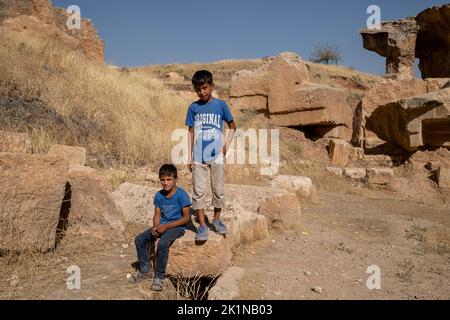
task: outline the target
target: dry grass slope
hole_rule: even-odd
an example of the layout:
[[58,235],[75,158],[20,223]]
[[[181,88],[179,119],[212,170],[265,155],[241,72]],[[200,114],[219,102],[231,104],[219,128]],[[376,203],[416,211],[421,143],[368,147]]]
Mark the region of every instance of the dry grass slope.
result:
[[35,39],[23,37],[12,37],[4,33],[0,33],[0,60],[9,62],[0,64],[0,129],[31,133],[34,152],[46,152],[51,144],[56,143],[88,147],[88,153],[92,156],[90,165],[139,164],[165,161],[170,155],[171,144],[170,139],[173,129],[184,127],[184,112],[188,103],[165,88],[162,82],[147,75],[123,73],[107,66],[94,63],[81,54],[64,47],[55,41],[42,42]]

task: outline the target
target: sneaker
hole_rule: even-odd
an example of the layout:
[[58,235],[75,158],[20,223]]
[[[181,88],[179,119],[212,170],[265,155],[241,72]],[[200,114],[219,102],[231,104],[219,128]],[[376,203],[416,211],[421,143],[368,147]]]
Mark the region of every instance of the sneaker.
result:
[[131,276],[128,280],[129,283],[139,283],[145,280],[153,278],[152,277],[152,272],[144,273],[140,271],[136,271],[138,272],[134,275],[131,275]]
[[220,235],[224,235],[227,234],[227,227],[221,222],[223,221],[218,220],[214,220],[212,224],[212,228],[216,233]]
[[164,283],[164,279],[156,278],[155,278],[151,286],[151,290],[156,291],[161,291],[163,288]]
[[202,225],[198,228],[196,236],[195,241],[207,241],[208,237],[208,229],[206,225]]

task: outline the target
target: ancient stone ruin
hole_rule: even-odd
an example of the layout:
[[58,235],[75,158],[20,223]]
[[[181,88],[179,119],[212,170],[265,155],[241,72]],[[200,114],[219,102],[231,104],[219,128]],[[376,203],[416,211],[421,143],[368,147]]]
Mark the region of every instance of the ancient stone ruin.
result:
[[450,87],[439,91],[390,102],[379,106],[370,116],[367,123],[367,128],[371,130],[384,140],[394,143],[411,152],[415,151],[422,147],[450,147]]
[[367,91],[365,95],[355,110],[353,121],[353,132],[352,141],[353,145],[365,148],[367,150],[375,148],[385,143],[388,135],[379,132],[375,133],[372,129],[379,128],[375,122],[382,120],[378,117],[370,119],[372,123],[371,128],[366,125],[367,120],[378,107],[389,103],[395,101],[438,91],[445,87],[450,80],[446,78],[431,78],[426,80],[416,79],[387,79],[375,85]]
[[59,239],[66,233],[87,234],[99,239],[107,239],[120,237],[125,228],[118,208],[111,197],[109,186],[106,179],[94,169],[85,166],[86,149],[80,147],[60,146],[53,146],[48,154],[31,154],[23,152],[0,152],[0,202],[2,206],[0,210],[0,251],[45,251],[54,249]]
[[253,71],[244,70],[237,73],[232,77],[230,87],[230,102],[241,110],[252,109],[266,114],[274,125],[290,127],[299,127],[313,132],[320,137],[338,138],[349,141],[351,137],[352,119],[352,111],[346,100],[346,93],[341,90],[325,85],[310,82],[307,68],[305,62],[295,53],[286,52],[278,55],[272,61],[268,61],[258,69]]
[[415,17],[411,17],[392,22],[382,22],[381,29],[364,29],[360,31],[363,39],[364,48],[373,51],[386,58],[386,73],[388,77],[395,79],[413,78],[414,58],[420,59],[419,67],[423,78],[439,78],[450,77],[450,4],[446,4],[440,7],[434,7],[424,10]]
[[[387,142],[409,152],[413,152],[421,148],[428,148],[449,147],[450,138],[449,91],[445,89],[449,87],[450,79],[450,3],[439,7],[434,7],[424,10],[415,17],[411,17],[393,22],[383,22],[380,29],[364,29],[360,32],[362,36],[364,48],[376,52],[386,58],[386,80],[376,85],[369,90],[356,109],[354,114],[352,143],[367,150],[374,149]],[[414,78],[414,61],[416,57],[420,60],[419,66],[423,80]]]
[[102,40],[99,36],[91,20],[82,18],[80,29],[69,30],[66,24],[69,16],[64,8],[54,8],[49,0],[0,0],[0,31],[4,30],[10,33],[23,33],[35,37],[58,40],[70,47],[74,49],[80,50],[97,62],[104,63],[104,44]]

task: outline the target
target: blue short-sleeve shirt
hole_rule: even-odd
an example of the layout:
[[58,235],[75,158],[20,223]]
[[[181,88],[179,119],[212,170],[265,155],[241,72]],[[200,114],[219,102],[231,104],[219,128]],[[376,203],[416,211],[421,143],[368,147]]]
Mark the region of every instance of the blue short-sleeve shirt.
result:
[[188,109],[185,122],[186,126],[194,128],[195,135],[194,142],[194,162],[204,162],[202,163],[213,161],[221,153],[222,143],[223,121],[229,123],[233,121],[233,117],[226,102],[220,99],[215,98],[207,103],[199,100],[191,104]]
[[[168,198],[163,194],[163,190],[157,192],[154,197],[154,204],[155,208],[160,208],[161,212],[160,224],[166,224],[177,221],[182,218],[182,209],[191,205],[191,201],[189,196],[182,188],[178,187],[176,191],[172,197]],[[185,228],[185,225],[178,228]]]

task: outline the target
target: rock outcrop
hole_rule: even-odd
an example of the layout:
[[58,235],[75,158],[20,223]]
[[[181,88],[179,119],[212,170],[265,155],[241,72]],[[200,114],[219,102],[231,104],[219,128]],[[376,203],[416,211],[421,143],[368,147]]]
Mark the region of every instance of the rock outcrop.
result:
[[364,48],[368,50],[373,51],[386,58],[386,76],[396,79],[413,78],[414,74],[414,69],[415,50],[418,28],[415,19],[411,18],[409,19],[404,19],[394,22],[383,22],[380,29],[365,29],[360,32],[362,36]]
[[368,90],[363,98],[355,110],[353,122],[353,134],[352,141],[353,145],[368,149],[384,143],[376,134],[366,128],[366,123],[367,119],[378,106],[397,100],[407,98],[415,95],[428,93],[427,82],[419,79],[407,79],[399,80],[385,79]]
[[52,24],[54,21],[54,15],[52,5],[49,0],[2,0],[0,2],[0,24],[2,24],[6,19],[10,18],[14,18],[21,15],[25,15],[32,16],[40,20],[46,24]]
[[278,55],[272,61],[268,61],[256,70],[250,71],[246,70],[240,71],[232,77],[230,87],[230,103],[241,110],[252,109],[266,114],[274,125],[290,127],[307,127],[319,136],[339,138],[349,141],[351,137],[352,111],[346,101],[347,96],[344,91],[324,85],[309,82],[308,70],[304,61],[294,53],[286,52]]
[[102,40],[99,36],[91,20],[82,18],[80,29],[69,30],[66,24],[69,16],[65,9],[59,8],[53,8],[50,0],[0,0],[0,31],[25,33],[34,37],[57,40],[74,49],[79,49],[94,60],[103,63],[104,61],[104,44]]
[[419,66],[423,78],[450,78],[450,4],[446,4],[440,7],[436,6],[425,10],[418,14],[416,19],[419,30],[417,38],[416,51],[416,57],[420,59]]
[[363,39],[363,44],[364,48],[375,52],[386,58],[386,72],[388,77],[397,79],[412,78],[413,76],[414,58],[420,59],[419,66],[422,74],[422,78],[446,78],[450,77],[450,3],[439,7],[437,6],[427,9],[419,13],[416,17],[412,17],[392,22],[383,22],[380,29],[364,29],[360,31]]
[[84,52],[90,57],[91,57],[96,61],[103,63],[104,61],[104,42],[100,37],[91,19],[82,18],[81,23],[81,28],[79,29],[69,30],[66,25],[66,22],[69,16],[65,9],[59,8],[55,8],[54,10],[56,22],[57,27],[65,33],[69,34],[69,35],[78,40],[79,45]]

